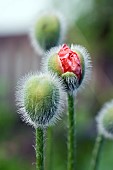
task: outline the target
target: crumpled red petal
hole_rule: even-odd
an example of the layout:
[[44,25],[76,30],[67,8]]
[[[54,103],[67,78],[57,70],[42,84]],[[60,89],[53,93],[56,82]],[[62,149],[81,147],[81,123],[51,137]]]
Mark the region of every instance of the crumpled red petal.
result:
[[79,79],[81,78],[82,70],[79,57],[77,53],[73,51],[65,44],[64,44],[58,53],[61,63],[64,74],[66,72],[73,72],[78,78]]

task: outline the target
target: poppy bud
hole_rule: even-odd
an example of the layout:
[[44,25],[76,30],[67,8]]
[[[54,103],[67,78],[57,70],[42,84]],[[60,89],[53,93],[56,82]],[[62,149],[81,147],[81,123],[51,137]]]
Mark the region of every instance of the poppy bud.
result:
[[[89,55],[87,51],[84,47],[77,45],[71,45],[71,48],[69,48],[65,43],[64,45],[57,48],[56,47],[50,50],[50,51],[47,55],[47,62],[44,64],[47,70],[55,73],[59,76],[63,78],[65,86],[66,86],[67,90],[71,92],[78,89],[80,86],[80,85],[85,83],[86,81],[87,83],[87,79],[90,79],[90,74],[91,68],[90,59]],[[46,65],[47,63],[47,67]]]
[[65,36],[66,30],[66,26],[64,18],[61,14],[53,12],[46,12],[48,13],[43,13],[38,17],[36,18],[35,22],[34,22],[30,33],[31,41],[34,47],[38,52],[42,50],[48,50],[53,47],[57,45],[63,41]]
[[16,97],[17,105],[19,109],[18,110],[21,115],[26,122],[34,126],[35,127],[45,127],[55,123],[56,121],[59,117],[62,112],[63,107],[64,103],[64,90],[63,90],[61,81],[55,76],[50,74],[45,74],[39,73],[41,74],[35,74],[29,75],[24,78],[21,80],[20,81],[17,87]]
[[113,100],[111,101],[106,103],[100,111],[96,119],[97,121],[97,125],[99,133],[103,135],[104,137],[113,139]]

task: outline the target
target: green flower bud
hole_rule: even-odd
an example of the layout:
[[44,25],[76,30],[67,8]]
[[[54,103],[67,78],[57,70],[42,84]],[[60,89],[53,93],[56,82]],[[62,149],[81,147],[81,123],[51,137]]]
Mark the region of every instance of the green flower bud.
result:
[[98,114],[96,121],[97,119],[97,124],[99,133],[103,135],[104,137],[113,139],[113,100],[105,104],[99,113],[99,116]]
[[49,13],[45,13],[38,17],[36,19],[32,27],[32,30],[30,34],[32,45],[33,43],[34,48],[38,51],[39,51],[39,48],[43,50],[49,50],[50,48],[55,46],[62,42],[64,40],[66,31],[66,27],[65,22],[61,14],[60,14],[53,12],[47,12]]
[[41,47],[46,48],[44,49],[48,50],[52,47],[56,45],[59,39],[60,31],[60,25],[59,21],[57,17],[53,15],[49,16],[51,15],[45,15],[47,16],[42,16],[38,21],[35,26],[35,30],[34,28],[36,39],[39,43]]
[[48,74],[32,74],[34,75],[29,75],[25,78],[24,78],[20,81],[17,89],[16,96],[17,106],[19,106],[19,112],[22,116],[26,122],[34,126],[35,127],[45,127],[50,125],[56,122],[62,112],[63,107],[64,103],[63,101],[64,99],[64,91],[62,87],[62,84],[56,76]]

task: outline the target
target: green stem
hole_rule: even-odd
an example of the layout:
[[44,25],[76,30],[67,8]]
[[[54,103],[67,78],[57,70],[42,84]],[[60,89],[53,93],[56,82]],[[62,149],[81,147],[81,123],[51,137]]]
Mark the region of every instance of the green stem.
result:
[[75,144],[76,146],[75,139],[75,121],[74,106],[74,100],[73,95],[68,94],[68,165],[67,169],[70,170],[75,170]]
[[37,128],[36,131],[36,170],[44,170],[44,130],[39,128]]
[[47,141],[47,151],[48,159],[47,163],[46,167],[47,165],[47,170],[52,170],[53,168],[52,169],[53,165],[53,157],[54,157],[53,153],[54,155],[53,150],[53,131],[52,127],[49,127],[48,129],[47,136],[48,140]]
[[100,157],[100,156],[102,149],[104,139],[103,136],[98,134],[97,138],[96,139],[93,151],[92,155],[91,166],[91,170],[97,170],[98,168]]

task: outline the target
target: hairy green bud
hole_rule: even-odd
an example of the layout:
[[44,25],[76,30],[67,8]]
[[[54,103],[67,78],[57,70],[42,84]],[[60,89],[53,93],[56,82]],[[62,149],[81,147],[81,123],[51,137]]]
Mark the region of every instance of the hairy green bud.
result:
[[62,113],[63,106],[64,104],[63,99],[64,101],[64,95],[65,93],[62,87],[62,83],[61,82],[56,76],[48,74],[32,74],[34,75],[29,75],[24,78],[20,82],[17,89],[16,96],[17,106],[19,106],[19,112],[22,116],[26,122],[34,126],[35,127],[43,127],[48,126],[56,122],[56,119],[58,119],[60,114]]
[[103,107],[99,113],[99,114],[96,119],[97,121],[97,125],[99,133],[103,135],[104,137],[113,139],[113,100],[111,101],[106,103]]
[[62,14],[55,12],[46,12],[44,13],[38,15],[40,16],[36,17],[36,18],[31,29],[30,35],[31,41],[35,50],[39,52],[49,50],[51,50],[49,49],[55,46],[58,45],[64,41],[66,32],[66,26],[64,16],[63,18]]

